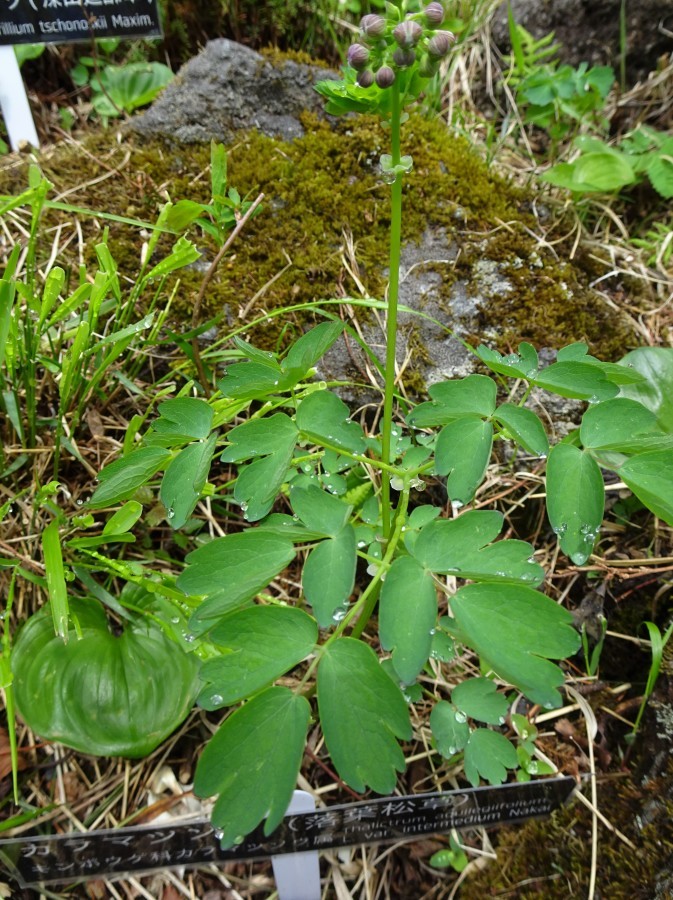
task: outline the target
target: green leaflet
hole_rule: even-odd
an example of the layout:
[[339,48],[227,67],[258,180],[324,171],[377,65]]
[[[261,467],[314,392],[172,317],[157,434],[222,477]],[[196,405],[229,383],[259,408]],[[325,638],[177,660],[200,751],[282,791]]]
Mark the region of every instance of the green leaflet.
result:
[[197,661],[167,636],[152,619],[134,614],[119,638],[111,633],[105,613],[97,601],[70,597],[70,609],[81,629],[81,640],[71,627],[67,644],[54,635],[51,611],[48,604],[26,622],[12,650],[12,665],[18,710],[25,721],[41,737],[62,743],[84,753],[105,756],[141,757],[149,754],[183,721],[192,706],[197,691]]
[[572,626],[572,615],[544,595],[530,588],[511,584],[471,584],[459,589],[451,601],[451,608],[459,630],[458,639],[476,651],[483,661],[501,677],[521,690],[532,701],[551,708],[559,705],[561,698],[556,688],[563,683],[563,671],[548,660],[564,658],[577,651],[580,641],[579,636]]
[[300,337],[290,348],[282,363],[282,368],[285,382],[288,382],[288,386],[293,386],[308,376],[311,370],[338,338],[344,330],[342,321],[336,320],[317,325]]
[[416,427],[428,427],[448,424],[455,419],[469,415],[486,417],[491,416],[495,409],[497,388],[495,382],[489,377],[481,375],[470,375],[463,379],[441,382],[431,385],[428,392],[432,400],[417,405],[407,418],[408,423]]
[[143,508],[141,503],[131,500],[125,503],[109,517],[103,529],[102,536],[126,534],[133,526],[142,514]]
[[648,445],[659,436],[667,437],[658,429],[656,415],[640,403],[626,398],[615,398],[589,407],[583,415],[580,431],[580,439],[585,449],[618,451],[625,453],[637,452],[641,449],[656,449]]
[[416,560],[409,557],[400,557],[394,561],[386,576],[382,589],[379,610],[379,629],[381,644],[385,650],[392,650],[392,661],[399,679],[407,684],[413,683],[427,661],[430,654],[437,615],[437,603],[436,590],[431,577]]
[[483,581],[540,583],[544,576],[542,568],[531,559],[533,549],[530,544],[517,540],[506,540],[492,543],[500,532],[503,520],[501,514],[495,511],[467,511],[454,520],[441,519],[433,520],[421,530],[410,551],[422,566],[431,572],[457,574],[461,577]]
[[199,694],[198,702],[201,707],[210,710],[235,703],[257,692],[290,670],[313,651],[319,631],[314,620],[303,611],[290,607],[268,607],[257,606],[227,615],[211,633],[210,638],[222,655],[202,663],[199,677],[206,685]]
[[618,474],[638,498],[653,512],[668,524],[673,526],[673,453],[669,450],[643,453],[629,459],[618,469]]
[[494,682],[487,678],[468,678],[456,686],[451,693],[451,699],[454,705],[466,715],[479,721],[495,725],[503,724],[509,705],[505,696],[497,692],[497,687]]
[[630,372],[634,371],[643,376],[643,380],[636,384],[621,385],[620,396],[640,402],[657,416],[659,427],[668,433],[673,433],[673,348],[664,348],[642,347],[630,352],[618,364]]
[[217,387],[225,397],[246,401],[265,397],[270,394],[279,391],[280,368],[275,361],[269,360],[268,364],[257,362],[246,362],[238,363],[228,366],[226,375],[217,382]]
[[227,535],[213,540],[189,554],[186,559],[187,567],[177,579],[177,587],[188,595],[202,595],[206,598],[190,619],[190,627],[195,634],[202,634],[214,625],[221,616],[252,599],[260,591],[293,560],[295,553],[293,545],[289,539],[276,535],[249,530],[244,532]]
[[198,761],[193,790],[200,797],[219,795],[212,814],[212,825],[222,831],[221,844],[224,848],[232,847],[238,838],[249,833],[265,818],[264,832],[267,836],[278,826],[285,814],[295,787],[304,748],[311,707],[306,699],[283,687],[271,687],[251,700],[227,718],[207,745]]
[[317,690],[321,724],[327,746],[339,775],[356,791],[364,791],[367,785],[380,794],[390,793],[395,785],[397,771],[404,771],[404,756],[395,738],[409,740],[412,734],[407,706],[400,690],[381,667],[373,650],[361,641],[350,638],[340,638],[325,647],[318,669]]
[[291,437],[285,447],[262,459],[257,460],[240,470],[234,489],[234,498],[240,505],[246,520],[252,522],[260,520],[270,511],[281,488],[286,479],[295,447],[295,437]]
[[478,786],[481,776],[492,784],[501,784],[507,779],[507,769],[514,769],[518,767],[518,758],[515,747],[501,734],[492,730],[479,728],[472,732],[465,748],[464,759],[465,775],[474,787]]
[[293,487],[291,491],[291,500],[293,511],[310,531],[325,535],[336,536],[344,527],[348,521],[352,507],[333,495],[321,489],[316,485],[311,484],[305,487]]
[[562,360],[551,365],[539,372],[531,381],[535,385],[564,397],[588,400],[595,402],[612,398],[619,392],[617,386],[607,378],[602,366],[594,365],[584,361]]
[[146,447],[134,451],[106,466],[100,471],[99,478],[100,483],[88,504],[94,508],[101,508],[131,498],[135,491],[160,470],[172,458],[169,450],[157,447]]
[[285,454],[290,443],[293,447],[298,435],[298,430],[293,421],[285,413],[277,413],[271,416],[251,420],[233,428],[227,435],[228,445],[221,455],[222,462],[239,462],[259,456],[265,456],[279,452]]
[[450,758],[465,747],[470,735],[470,728],[466,721],[466,716],[455,708],[452,704],[446,701],[440,701],[433,707],[430,717],[431,730],[439,753],[446,758]]
[[455,420],[443,428],[437,438],[435,452],[435,469],[439,475],[448,475],[447,490],[453,503],[464,505],[473,499],[475,493],[485,474],[491,454],[493,431],[492,423],[473,416],[466,416]]
[[476,350],[477,355],[492,371],[509,377],[529,380],[536,377],[538,370],[539,363],[537,351],[531,344],[524,342],[519,344],[518,354],[514,353],[504,356],[482,344]]
[[320,390],[312,392],[300,402],[296,416],[297,426],[309,439],[333,448],[344,449],[356,453],[363,453],[366,447],[364,435],[359,424],[349,420],[349,408],[336,395],[325,390]]
[[153,427],[157,433],[175,436],[185,441],[190,440],[201,440],[207,438],[211,430],[214,414],[213,408],[205,400],[189,397],[182,397],[166,400],[159,404],[158,409],[160,416],[154,423]]
[[550,451],[546,473],[547,511],[552,527],[559,538],[560,546],[576,565],[582,565],[590,555],[603,518],[604,504],[604,482],[598,465],[589,454],[570,444],[558,444]]
[[549,442],[543,426],[537,415],[527,408],[508,403],[502,403],[496,410],[494,416],[498,422],[516,442],[528,452],[537,456],[546,456],[549,450]]
[[166,469],[161,482],[160,499],[166,509],[168,521],[174,529],[181,528],[187,521],[200,498],[210,470],[211,460],[218,434],[214,431],[207,440],[191,443],[177,454]]
[[337,534],[322,541],[311,551],[304,565],[302,579],[302,588],[307,600],[312,606],[314,614],[321,628],[328,628],[343,618],[344,609],[353,590],[354,585],[357,556],[355,531],[352,525],[347,524]]

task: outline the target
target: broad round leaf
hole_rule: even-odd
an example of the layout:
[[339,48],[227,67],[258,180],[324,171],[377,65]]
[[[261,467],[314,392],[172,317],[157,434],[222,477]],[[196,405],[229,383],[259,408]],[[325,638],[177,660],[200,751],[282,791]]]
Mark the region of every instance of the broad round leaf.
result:
[[77,617],[81,630],[81,638],[70,628],[68,644],[55,635],[51,613],[48,604],[30,618],[20,632],[11,654],[17,708],[28,725],[40,737],[62,743],[84,753],[96,755],[117,755],[135,758],[149,754],[183,721],[193,704],[198,689],[197,660],[165,635],[160,626],[147,616],[135,615],[119,637],[111,633],[105,613],[97,600],[70,598],[70,612]]
[[644,376],[644,380],[635,384],[621,385],[619,395],[638,401],[655,414],[660,427],[668,433],[673,433],[673,348],[642,347],[630,352],[620,362],[621,366],[632,369]]

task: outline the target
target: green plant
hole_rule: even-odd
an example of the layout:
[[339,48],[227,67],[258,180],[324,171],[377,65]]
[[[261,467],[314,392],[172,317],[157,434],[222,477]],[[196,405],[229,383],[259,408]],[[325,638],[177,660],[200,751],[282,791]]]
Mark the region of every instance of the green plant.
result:
[[647,703],[654,690],[662,666],[664,650],[673,633],[673,623],[670,624],[663,635],[656,623],[645,621],[644,625],[647,629],[650,641],[651,657],[652,657],[646,685],[641,703],[632,730],[627,737],[629,743],[635,741]]
[[[94,47],[95,53],[90,56],[81,56],[70,72],[71,77],[76,87],[90,87],[92,105],[97,114],[105,121],[132,112],[136,109],[152,102],[160,91],[172,80],[173,74],[169,67],[159,62],[141,61],[116,64],[111,61],[111,54],[119,47],[120,39],[113,38],[96,41]],[[100,53],[104,55],[105,59],[100,60]]]
[[553,41],[553,32],[536,41],[522,26],[515,24],[510,6],[508,12],[512,50],[508,80],[515,90],[517,106],[524,111],[524,123],[534,125],[547,131],[555,145],[582,127],[590,127],[592,131],[606,131],[608,121],[602,114],[607,96],[614,82],[614,71],[610,66],[590,67],[584,62],[576,68],[569,65],[561,65],[555,57],[559,48]]
[[617,193],[647,179],[660,196],[666,199],[673,197],[673,137],[649,127],[642,125],[613,146],[594,136],[580,136],[575,139],[575,146],[579,153],[573,161],[555,165],[541,176],[542,180],[559,187],[565,188],[577,194],[592,193]]
[[633,245],[643,250],[647,265],[655,266],[664,271],[670,269],[673,264],[673,220],[667,221],[656,221],[648,228],[643,237],[635,237],[630,240]]
[[[651,510],[673,522],[670,433],[646,404],[618,395],[621,384],[637,388],[647,380],[636,366],[603,363],[588,355],[585,344],[572,344],[546,369],[529,343],[505,356],[482,345],[475,353],[494,376],[477,374],[432,385],[429,400],[412,407],[395,392],[395,348],[403,182],[413,163],[402,151],[404,108],[418,98],[452,41],[441,29],[443,8],[436,2],[413,14],[389,4],[385,16],[367,15],[342,81],[319,84],[330,113],[366,112],[380,114],[390,132],[390,153],[381,157],[382,178],[392,186],[390,280],[387,301],[361,301],[388,314],[386,361],[372,360],[384,376],[382,425],[352,419],[348,408],[325,382],[313,382],[316,366],[345,330],[327,304],[316,309],[325,320],[278,352],[257,349],[241,336],[250,323],[231,334],[235,349],[214,394],[205,399],[192,382],[129,427],[120,457],[102,469],[86,515],[94,516],[123,502],[91,544],[70,543],[92,562],[170,601],[161,619],[186,628],[178,637],[200,657],[198,705],[209,712],[231,707],[196,766],[195,791],[202,796],[218,795],[212,818],[224,845],[231,845],[264,819],[267,834],[281,821],[296,782],[311,718],[318,720],[336,772],[356,791],[391,792],[406,762],[400,743],[414,736],[409,706],[422,700],[433,707],[428,721],[436,754],[463,765],[468,781],[502,783],[513,770],[522,779],[551,770],[535,753],[533,725],[510,714],[509,684],[545,708],[560,704],[564,673],[553,661],[575,653],[581,644],[569,613],[537,589],[545,578],[528,541],[499,537],[505,518],[496,510],[469,508],[482,484],[494,446],[537,461],[548,455],[547,507],[562,548],[578,566],[587,562],[603,517],[603,483],[599,464],[615,469]],[[177,579],[103,557],[95,548],[111,536],[129,534],[141,501],[152,503],[157,489],[177,541],[191,534],[194,542]],[[541,420],[525,405],[533,388],[589,402],[581,428],[551,449]],[[202,498],[227,527],[222,536],[209,536],[194,513]],[[421,490],[436,477],[445,478],[450,503],[422,503]],[[480,657],[481,676],[466,677],[465,653]],[[302,580],[299,598],[283,587]],[[498,384],[507,384],[508,400],[499,403]],[[431,683],[440,666],[443,680]]]

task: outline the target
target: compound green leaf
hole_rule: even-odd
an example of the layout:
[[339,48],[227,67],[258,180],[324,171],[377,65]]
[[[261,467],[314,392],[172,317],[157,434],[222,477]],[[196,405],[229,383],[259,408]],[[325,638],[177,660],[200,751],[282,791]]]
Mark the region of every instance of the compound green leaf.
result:
[[427,661],[431,651],[433,635],[437,617],[437,599],[435,586],[429,574],[412,557],[400,557],[394,561],[383,584],[379,608],[379,630],[381,643],[384,649],[392,652],[392,659],[395,670],[401,681],[407,684],[413,683]]
[[313,651],[318,635],[316,621],[303,611],[290,607],[255,606],[229,614],[211,633],[210,639],[217,647],[220,655],[203,663],[198,677],[207,684],[202,688],[197,701],[201,707],[210,710],[235,703],[257,692],[293,668]]
[[134,451],[104,467],[99,474],[99,485],[88,504],[94,508],[101,508],[131,498],[137,489],[143,485],[154,475],[167,464],[171,457],[170,451],[164,448],[154,447],[146,447]]
[[217,438],[215,431],[207,440],[190,444],[179,452],[166,469],[161,482],[160,498],[166,509],[168,521],[174,529],[181,528],[191,515],[200,497],[209,473],[212,456]]
[[320,542],[310,553],[304,565],[302,580],[302,588],[307,600],[311,604],[315,616],[321,628],[328,628],[340,620],[353,590],[357,558],[356,540],[353,526],[349,524],[334,536]]
[[364,452],[366,446],[363,432],[358,424],[349,420],[349,410],[346,404],[334,394],[325,390],[319,390],[310,394],[301,401],[296,414],[297,425],[307,438],[318,443],[358,453]]
[[72,597],[69,602],[71,615],[76,618],[80,632],[70,627],[67,644],[54,633],[51,610],[48,603],[30,618],[19,633],[11,657],[17,706],[26,723],[44,739],[60,742],[83,753],[104,756],[143,757],[152,752],[185,718],[192,706],[198,688],[197,659],[167,637],[160,626],[152,618],[132,613],[120,637],[112,633],[102,606],[97,601]]
[[668,524],[673,526],[673,453],[669,450],[643,453],[632,457],[623,464],[618,471],[621,478],[644,505]]
[[381,667],[373,650],[367,645],[353,638],[340,638],[325,647],[318,669],[317,692],[321,724],[327,747],[338,773],[354,790],[362,792],[368,786],[380,794],[392,793],[396,780],[395,771],[403,772],[405,765],[404,756],[396,738],[406,740],[411,738],[412,732],[407,705],[401,691]]
[[485,474],[489,461],[492,447],[493,429],[492,423],[472,416],[467,416],[455,420],[444,427],[438,435],[435,451],[435,469],[439,475],[448,475],[447,490],[452,502],[464,505],[473,499],[475,493]]
[[591,554],[603,518],[605,493],[603,478],[597,463],[589,454],[570,444],[558,444],[551,450],[547,464],[546,485],[546,501],[549,520],[564,552],[578,565],[584,564]]
[[618,364],[627,370],[635,371],[643,376],[643,380],[636,384],[623,385],[620,390],[620,395],[640,402],[657,416],[659,426],[667,433],[673,433],[673,348],[663,348],[643,347],[630,352]]
[[428,392],[432,400],[417,405],[407,418],[408,423],[417,427],[429,427],[447,424],[455,419],[466,416],[490,416],[495,410],[497,386],[491,377],[473,374],[459,380],[445,381],[433,384]]
[[519,688],[530,700],[550,708],[559,705],[561,698],[556,688],[563,683],[563,671],[548,660],[563,658],[576,652],[580,644],[579,636],[573,627],[571,614],[544,595],[530,588],[518,585],[472,584],[460,588],[451,601],[451,608],[460,633],[460,640],[469,645],[500,677]]
[[239,462],[256,457],[269,455],[278,452],[285,454],[289,445],[293,446],[298,436],[298,431],[293,421],[285,413],[278,413],[271,416],[251,420],[233,428],[227,435],[228,444],[221,456],[222,462]]
[[446,574],[456,574],[460,577],[483,581],[540,583],[545,575],[542,568],[530,558],[534,550],[530,544],[516,540],[506,540],[492,543],[500,532],[503,520],[502,515],[495,511],[471,510],[452,520],[442,519],[432,521],[421,530],[411,550],[412,554],[424,568],[432,572]]
[[293,487],[291,491],[291,503],[294,512],[309,530],[325,535],[334,536],[342,530],[347,523],[352,507],[335,496],[321,489],[316,485],[309,484],[305,487]]
[[585,362],[570,360],[564,360],[552,364],[538,373],[531,383],[539,387],[564,397],[595,401],[611,399],[618,393],[618,388],[613,382],[609,380],[601,367]]
[[494,417],[511,437],[515,441],[528,452],[536,456],[545,456],[549,451],[549,442],[542,423],[536,414],[527,408],[508,403],[502,403],[495,412]]
[[503,724],[509,705],[505,696],[497,692],[497,685],[488,678],[481,677],[467,679],[456,686],[451,693],[451,699],[454,705],[466,715],[479,721],[495,725]]
[[295,553],[292,542],[284,537],[252,530],[231,534],[213,540],[189,554],[186,559],[187,567],[177,579],[177,587],[188,595],[202,595],[206,598],[190,619],[190,627],[194,633],[202,634],[214,625],[222,615],[244,604],[255,596],[294,559]]
[[159,404],[158,409],[160,416],[155,422],[153,427],[157,433],[179,436],[185,440],[200,440],[208,437],[212,425],[214,413],[213,408],[204,400],[191,397],[183,397],[166,400]]
[[465,775],[474,787],[478,786],[481,776],[491,784],[501,784],[507,779],[507,769],[516,769],[518,765],[518,758],[515,747],[500,733],[487,729],[477,729],[472,732],[465,748],[464,759]]
[[212,815],[213,826],[222,832],[220,839],[222,847],[229,848],[266,818],[264,832],[267,836],[279,825],[288,808],[299,772],[310,714],[310,706],[306,699],[283,687],[271,687],[255,697],[227,718],[207,745],[197,765],[193,792],[201,797],[218,796]]
[[452,704],[446,701],[440,701],[433,707],[430,718],[430,723],[433,736],[438,752],[446,758],[451,758],[465,747],[470,735],[470,728],[466,721],[466,716],[455,708]]

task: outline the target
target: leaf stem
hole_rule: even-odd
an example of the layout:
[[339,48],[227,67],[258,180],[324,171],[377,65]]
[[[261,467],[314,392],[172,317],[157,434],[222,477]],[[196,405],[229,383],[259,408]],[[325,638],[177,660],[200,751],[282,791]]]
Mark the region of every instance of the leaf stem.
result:
[[[382,461],[385,466],[390,465],[391,451],[392,414],[395,384],[397,315],[401,245],[402,195],[402,172],[398,172],[392,185],[391,206],[389,282],[387,311],[385,380],[382,437]],[[392,166],[397,166],[400,162],[400,136],[401,114],[400,89],[397,80],[391,87],[391,144]],[[390,536],[392,523],[389,473],[383,468],[381,480],[381,499],[383,534],[386,541]]]

